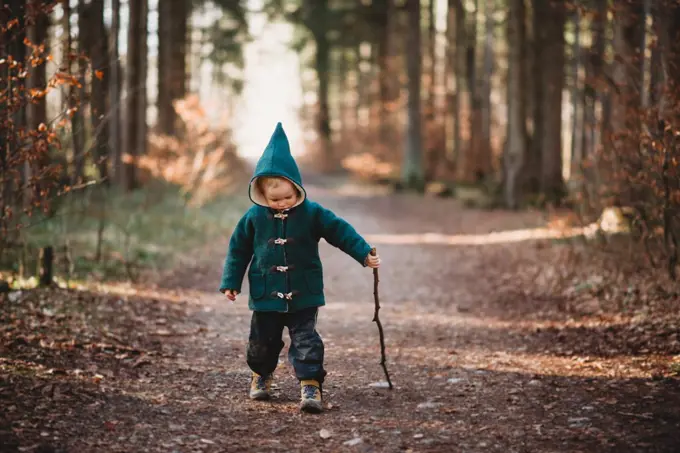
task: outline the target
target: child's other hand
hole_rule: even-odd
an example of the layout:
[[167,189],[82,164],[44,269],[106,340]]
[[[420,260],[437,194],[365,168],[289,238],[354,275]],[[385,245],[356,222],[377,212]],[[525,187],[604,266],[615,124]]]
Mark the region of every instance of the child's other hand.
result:
[[381,260],[380,259],[379,255],[375,254],[377,255],[368,255],[366,259],[366,265],[371,268],[376,269],[380,267]]
[[240,293],[238,291],[227,289],[224,294],[232,302],[236,300],[236,296]]

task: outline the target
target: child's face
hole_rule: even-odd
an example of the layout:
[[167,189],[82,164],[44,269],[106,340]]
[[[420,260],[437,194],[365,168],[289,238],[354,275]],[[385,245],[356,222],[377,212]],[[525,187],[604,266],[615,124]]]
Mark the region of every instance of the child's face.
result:
[[272,209],[281,210],[289,209],[296,204],[298,197],[296,189],[291,182],[281,179],[275,184],[266,186],[263,190],[263,194],[268,204]]

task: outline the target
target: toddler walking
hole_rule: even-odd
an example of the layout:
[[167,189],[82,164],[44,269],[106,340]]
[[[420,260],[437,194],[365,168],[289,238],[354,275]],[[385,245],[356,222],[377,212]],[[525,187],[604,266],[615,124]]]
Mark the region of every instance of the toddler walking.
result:
[[232,302],[239,293],[247,268],[250,291],[248,307],[253,310],[247,351],[247,362],[253,373],[250,388],[250,399],[265,400],[270,398],[271,386],[279,355],[283,347],[282,334],[284,327],[288,328],[291,341],[288,355],[301,388],[301,411],[317,413],[322,411],[322,386],[326,373],[324,369],[324,344],[316,329],[318,307],[325,305],[322,264],[319,255],[318,244],[321,238],[348,254],[362,265],[377,269],[381,263],[379,257],[370,255],[371,247],[349,223],[306,197],[298,167],[291,154],[288,140],[282,126],[279,122],[257,164],[249,188],[249,195],[253,205],[239,221],[231,237],[219,290]]

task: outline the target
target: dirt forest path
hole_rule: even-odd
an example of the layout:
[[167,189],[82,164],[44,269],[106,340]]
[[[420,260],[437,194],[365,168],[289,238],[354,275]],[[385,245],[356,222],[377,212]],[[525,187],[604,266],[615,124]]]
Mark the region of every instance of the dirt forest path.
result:
[[[326,243],[322,245],[327,303],[320,313],[318,328],[326,344],[327,382],[325,388],[326,412],[317,416],[298,413],[299,390],[286,359],[288,338],[277,374],[275,397],[272,402],[251,402],[246,395],[249,375],[244,356],[250,316],[244,295],[233,305],[216,292],[227,240],[211,246],[188,280],[180,269],[160,285],[182,293],[190,316],[177,325],[159,321],[157,352],[151,365],[140,363],[114,374],[104,398],[93,394],[90,401],[73,402],[75,410],[62,416],[61,436],[71,448],[47,450],[77,452],[195,452],[579,452],[680,452],[680,387],[676,379],[650,377],[651,358],[617,343],[628,331],[615,322],[602,326],[593,316],[574,321],[559,297],[537,299],[515,283],[517,276],[541,269],[540,260],[551,256],[545,244],[495,240],[501,217],[503,230],[519,230],[540,225],[537,214],[466,210],[451,200],[421,199],[405,195],[361,197],[310,184],[309,195],[352,222],[378,248],[383,260],[380,287],[390,373],[397,388],[391,391],[370,385],[382,380],[376,326],[373,322],[372,274]],[[452,245],[441,239],[455,235],[473,235],[486,244]],[[90,426],[66,431],[70,420],[90,418]]]
[[[460,209],[452,201],[420,200],[408,196],[364,197],[342,194],[310,184],[309,194],[350,221],[378,247],[384,263],[381,273],[382,320],[385,324],[390,372],[397,388],[392,392],[370,386],[384,379],[380,368],[377,331],[372,319],[372,275],[339,251],[323,243],[327,306],[320,312],[319,329],[326,343],[328,377],[325,392],[326,413],[317,417],[297,413],[298,388],[283,350],[277,377],[277,394],[273,403],[249,402],[245,396],[248,373],[244,360],[244,342],[247,337],[249,316],[244,298],[232,306],[217,295],[201,298],[208,333],[189,355],[191,366],[200,366],[205,375],[193,392],[200,401],[202,394],[215,396],[198,402],[184,427],[202,432],[208,419],[214,424],[208,438],[228,451],[497,451],[526,452],[679,451],[680,393],[677,385],[634,377],[641,367],[629,358],[598,358],[596,353],[568,353],[580,347],[578,332],[563,339],[566,345],[558,344],[557,328],[547,326],[547,336],[541,333],[540,324],[551,325],[550,318],[529,322],[533,304],[555,302],[523,300],[521,294],[498,294],[500,284],[523,270],[516,248],[527,247],[526,243],[479,246],[455,246],[418,243],[418,234],[482,234],[497,231],[498,213]],[[535,214],[503,214],[503,229],[519,229],[535,227],[540,221]],[[198,290],[214,291],[223,254],[220,249]],[[323,428],[332,435],[326,441],[319,436]]]

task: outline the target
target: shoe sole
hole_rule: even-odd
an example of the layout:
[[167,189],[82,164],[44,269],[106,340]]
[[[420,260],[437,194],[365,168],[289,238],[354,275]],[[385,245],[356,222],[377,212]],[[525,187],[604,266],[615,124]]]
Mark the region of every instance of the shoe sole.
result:
[[265,401],[270,399],[271,397],[272,396],[268,393],[264,392],[260,393],[254,393],[249,395],[251,400],[261,401]]
[[322,412],[322,407],[321,403],[311,402],[303,402],[300,406],[300,411],[308,413],[317,414]]

